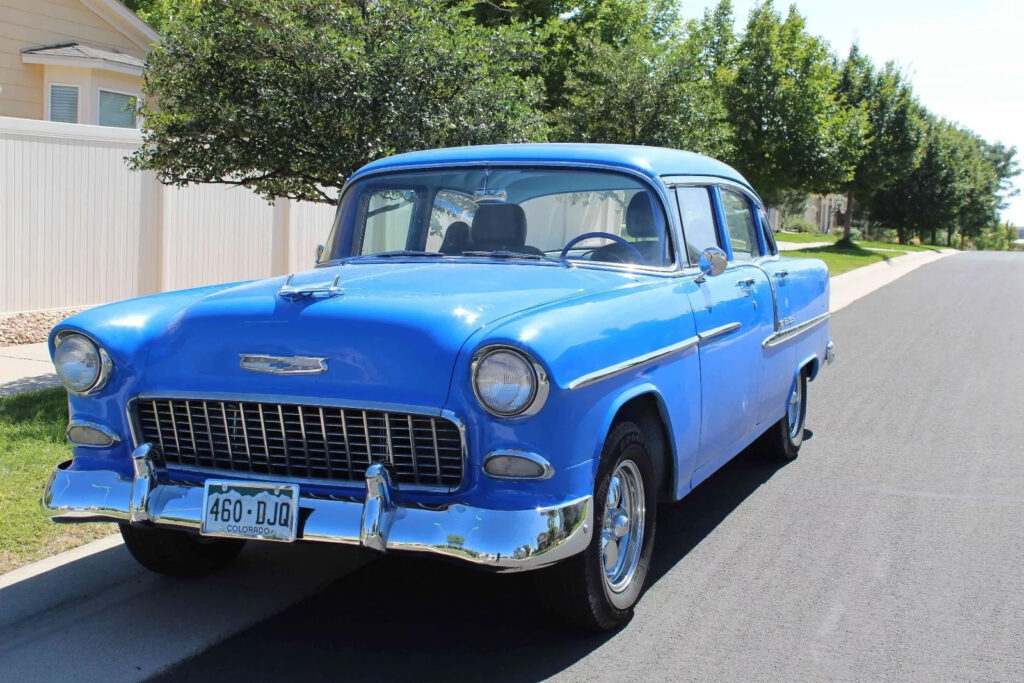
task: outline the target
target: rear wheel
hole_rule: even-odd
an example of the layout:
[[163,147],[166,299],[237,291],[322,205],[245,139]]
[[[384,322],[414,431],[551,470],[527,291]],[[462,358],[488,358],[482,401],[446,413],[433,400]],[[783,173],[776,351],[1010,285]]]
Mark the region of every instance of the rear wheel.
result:
[[784,460],[791,460],[796,458],[803,441],[804,427],[807,403],[806,395],[807,376],[806,371],[801,370],[793,385],[787,399],[786,412],[785,416],[769,429],[762,437],[762,446],[768,455]]
[[120,532],[128,550],[141,565],[154,572],[172,576],[202,576],[220,569],[229,564],[238,556],[245,544],[245,540],[210,538],[183,531],[134,527],[128,524],[120,524]]
[[645,586],[652,554],[655,528],[656,492],[652,466],[643,433],[633,422],[621,422],[611,432],[606,442],[599,467],[594,501],[595,525],[590,544],[583,552],[537,575],[545,598],[555,606],[562,617],[589,630],[610,630],[628,622]]

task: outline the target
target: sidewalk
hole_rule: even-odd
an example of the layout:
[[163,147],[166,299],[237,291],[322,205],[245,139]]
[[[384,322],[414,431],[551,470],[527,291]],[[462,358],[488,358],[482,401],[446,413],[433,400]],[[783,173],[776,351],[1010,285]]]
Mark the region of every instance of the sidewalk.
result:
[[42,343],[4,347],[0,347],[0,396],[12,395],[23,392],[59,386],[59,381],[53,369],[46,343]]
[[780,241],[776,243],[780,252],[801,250],[829,246],[831,246],[835,243],[826,241],[818,242],[801,243]]

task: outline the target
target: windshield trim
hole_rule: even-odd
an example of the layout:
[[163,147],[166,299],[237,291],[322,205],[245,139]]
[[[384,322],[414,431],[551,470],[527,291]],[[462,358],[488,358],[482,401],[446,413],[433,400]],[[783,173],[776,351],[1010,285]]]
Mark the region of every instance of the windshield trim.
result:
[[[450,162],[413,163],[408,166],[386,168],[364,172],[358,171],[345,182],[338,200],[338,207],[329,237],[328,248],[333,251],[340,236],[338,230],[346,212],[342,211],[348,194],[358,182],[383,176],[396,176],[440,169],[500,168],[550,170],[582,169],[610,172],[635,178],[660,200],[660,207],[665,217],[666,233],[670,243],[670,252],[673,262],[666,266],[659,266],[605,262],[573,261],[575,267],[608,269],[626,272],[638,272],[650,274],[677,274],[689,264],[680,251],[681,228],[677,217],[671,209],[673,206],[666,187],[660,176],[653,176],[618,164],[571,161],[547,161],[540,163],[533,161],[503,161],[499,162],[481,161]],[[351,255],[321,262],[314,267],[344,264]],[[486,259],[490,262],[521,263],[526,259]],[[472,258],[459,256],[453,259],[445,258],[430,260],[437,262]],[[380,260],[395,263],[405,260],[393,258]],[[544,261],[534,261],[534,265],[544,265]]]

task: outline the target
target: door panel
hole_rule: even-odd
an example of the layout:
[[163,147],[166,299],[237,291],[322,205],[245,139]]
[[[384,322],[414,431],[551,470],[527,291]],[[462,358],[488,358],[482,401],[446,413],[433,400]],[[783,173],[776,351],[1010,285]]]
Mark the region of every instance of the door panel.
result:
[[774,315],[771,289],[767,276],[759,268],[735,263],[718,277],[708,277],[689,294],[699,335],[726,329],[738,323],[739,328],[702,340],[699,347],[701,374],[702,418],[698,467],[720,461],[734,445],[752,432],[761,414],[760,388],[762,372],[763,340],[772,333]]

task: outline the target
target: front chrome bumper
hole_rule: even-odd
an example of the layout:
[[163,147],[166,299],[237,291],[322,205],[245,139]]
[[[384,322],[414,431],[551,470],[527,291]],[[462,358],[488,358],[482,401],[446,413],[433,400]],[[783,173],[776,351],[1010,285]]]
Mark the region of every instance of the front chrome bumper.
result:
[[[361,545],[378,551],[397,550],[437,554],[504,571],[531,570],[552,564],[582,551],[590,541],[593,527],[592,496],[586,496],[555,506],[522,510],[496,510],[455,503],[439,506],[404,506],[396,501],[395,490],[385,467],[372,464],[366,475],[367,494],[365,501],[300,495],[299,540]],[[113,470],[70,470],[71,460],[57,466],[51,474],[41,500],[46,517],[58,522],[112,521],[198,531],[201,525],[203,486],[159,481],[151,446],[145,443],[133,452],[134,477],[127,477]]]

